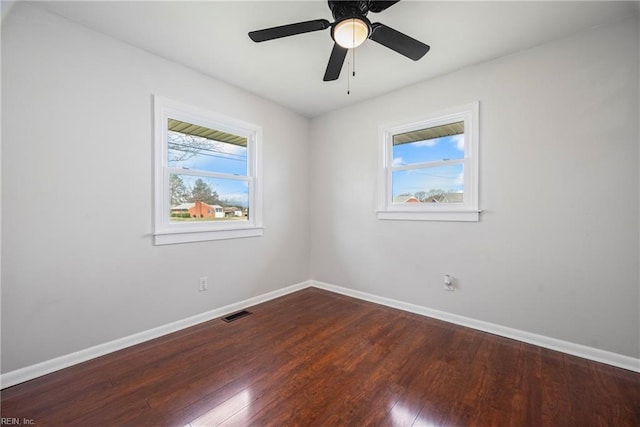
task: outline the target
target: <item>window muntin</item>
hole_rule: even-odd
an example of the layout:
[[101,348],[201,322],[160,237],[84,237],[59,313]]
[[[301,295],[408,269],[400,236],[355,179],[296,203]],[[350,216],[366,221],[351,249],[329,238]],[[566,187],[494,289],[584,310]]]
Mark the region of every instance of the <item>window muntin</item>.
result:
[[162,98],[156,97],[156,174],[155,230],[156,244],[179,243],[225,238],[257,236],[262,234],[261,223],[261,205],[260,158],[259,140],[261,135],[260,128],[206,111]]
[[383,219],[420,219],[478,221],[478,121],[479,103],[474,103],[451,109],[431,116],[419,122],[381,128],[381,150],[378,218]]

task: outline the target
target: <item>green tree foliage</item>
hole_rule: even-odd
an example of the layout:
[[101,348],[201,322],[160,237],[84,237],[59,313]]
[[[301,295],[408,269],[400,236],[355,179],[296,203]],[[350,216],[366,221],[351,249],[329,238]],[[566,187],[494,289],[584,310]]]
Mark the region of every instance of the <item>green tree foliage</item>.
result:
[[188,197],[188,193],[183,181],[181,177],[175,174],[170,174],[170,187],[171,205],[176,206],[187,201]]
[[210,187],[206,182],[199,178],[195,182],[187,201],[192,202],[199,200],[207,204],[211,205],[215,204],[219,204],[219,197],[217,192],[213,191]]

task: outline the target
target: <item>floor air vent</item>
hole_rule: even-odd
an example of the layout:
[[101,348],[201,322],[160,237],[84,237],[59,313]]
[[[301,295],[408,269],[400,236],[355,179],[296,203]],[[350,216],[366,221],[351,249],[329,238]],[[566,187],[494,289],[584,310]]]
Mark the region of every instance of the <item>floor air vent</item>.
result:
[[238,312],[222,317],[222,320],[228,323],[249,315],[253,313],[246,310],[243,310]]

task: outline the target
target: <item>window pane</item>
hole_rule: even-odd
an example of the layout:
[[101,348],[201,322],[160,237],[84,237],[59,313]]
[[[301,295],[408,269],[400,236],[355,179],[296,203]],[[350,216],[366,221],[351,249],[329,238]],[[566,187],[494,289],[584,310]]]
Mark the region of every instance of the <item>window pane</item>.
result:
[[393,166],[398,166],[425,162],[464,158],[464,121],[451,124],[422,129],[393,136]]
[[249,186],[248,182],[244,181],[177,174],[170,174],[171,211],[170,216],[171,222],[237,220],[248,220]]
[[247,176],[247,142],[246,138],[204,127],[169,119],[168,142],[168,166],[171,167]]
[[394,204],[415,203],[462,203],[464,194],[463,187],[463,165],[461,164],[397,171],[392,172],[392,195]]

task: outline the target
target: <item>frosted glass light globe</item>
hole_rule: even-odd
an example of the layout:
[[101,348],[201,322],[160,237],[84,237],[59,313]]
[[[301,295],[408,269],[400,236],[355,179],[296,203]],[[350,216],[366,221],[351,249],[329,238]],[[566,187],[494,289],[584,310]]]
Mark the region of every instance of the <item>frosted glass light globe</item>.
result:
[[335,42],[346,49],[354,48],[362,44],[367,38],[369,34],[369,28],[367,24],[361,20],[356,18],[346,19],[340,22],[335,26],[333,34]]

